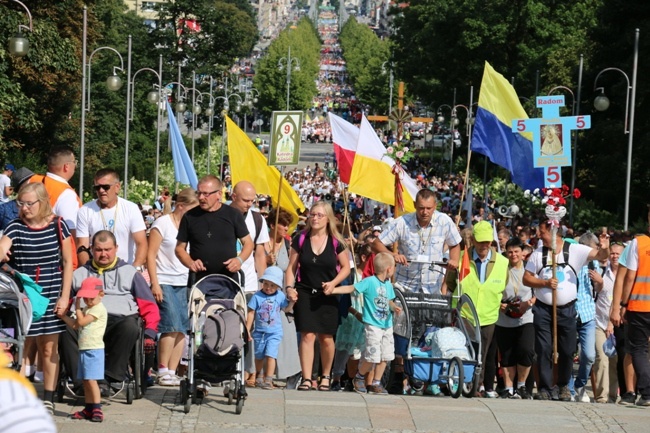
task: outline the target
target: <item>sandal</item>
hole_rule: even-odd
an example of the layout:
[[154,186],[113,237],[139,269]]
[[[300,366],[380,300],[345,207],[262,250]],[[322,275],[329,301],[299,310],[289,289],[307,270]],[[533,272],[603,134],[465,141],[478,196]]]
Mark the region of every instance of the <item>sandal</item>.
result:
[[311,380],[309,379],[303,379],[303,380],[299,386],[298,385],[297,390],[302,391],[309,391],[313,389]]
[[98,408],[92,409],[92,413],[90,419],[91,422],[103,422],[104,418],[104,416],[102,410]]
[[250,374],[248,378],[245,382],[246,386],[252,388],[256,387],[256,374]]
[[[318,386],[318,391],[330,391],[330,383],[331,379],[330,376],[323,376],[319,385]],[[324,379],[325,380],[327,380],[327,384],[323,384]]]
[[85,409],[74,413],[70,415],[70,418],[77,420],[88,420],[92,418],[92,413]]

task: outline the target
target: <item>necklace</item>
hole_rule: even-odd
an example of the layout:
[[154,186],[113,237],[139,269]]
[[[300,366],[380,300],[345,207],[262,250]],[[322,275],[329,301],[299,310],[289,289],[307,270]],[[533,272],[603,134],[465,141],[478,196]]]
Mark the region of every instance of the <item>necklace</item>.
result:
[[102,208],[100,206],[100,214],[102,221],[104,229],[109,231],[112,233],[114,233],[115,228],[118,215],[119,202],[119,198],[116,204],[113,219],[108,221],[108,225],[105,218],[104,213]]
[[[317,262],[317,257],[321,254],[322,254],[326,246],[326,244],[328,237],[326,234],[325,236],[319,247],[315,250],[314,249],[312,245],[312,251],[314,254],[314,258],[313,256],[312,262],[315,263]],[[315,238],[313,236],[310,240],[311,243],[311,240]]]

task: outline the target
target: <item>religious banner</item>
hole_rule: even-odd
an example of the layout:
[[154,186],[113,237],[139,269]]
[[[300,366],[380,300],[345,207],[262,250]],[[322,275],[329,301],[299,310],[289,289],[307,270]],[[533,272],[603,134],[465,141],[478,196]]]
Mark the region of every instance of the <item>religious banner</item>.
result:
[[288,166],[297,165],[299,161],[301,138],[301,132],[303,121],[303,111],[274,111],[272,114],[271,137],[269,151],[269,165],[276,166]]
[[590,129],[590,115],[568,116],[561,117],[558,110],[565,105],[564,95],[553,95],[551,96],[537,96],[536,101],[537,107],[542,109],[542,118],[520,119],[512,121],[512,131],[519,133],[528,132],[533,134],[533,166],[544,168],[545,187],[555,187],[562,184],[560,167],[572,165],[572,152],[571,131],[576,130]]

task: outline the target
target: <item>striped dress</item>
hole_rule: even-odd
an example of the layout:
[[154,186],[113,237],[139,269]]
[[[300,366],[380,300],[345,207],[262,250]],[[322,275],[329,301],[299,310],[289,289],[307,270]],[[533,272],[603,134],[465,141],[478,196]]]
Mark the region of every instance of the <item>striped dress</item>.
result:
[[[55,315],[54,308],[59,297],[62,284],[62,274],[60,266],[60,245],[58,231],[58,218],[54,218],[46,227],[39,229],[32,229],[19,219],[12,221],[7,227],[4,234],[12,240],[11,256],[10,265],[19,272],[29,275],[33,280],[43,288],[42,295],[49,299],[49,304],[45,313],[40,320],[32,323],[28,336],[33,336],[59,333],[65,330],[65,323]],[[65,221],[60,221],[64,239],[70,237],[70,232]]]

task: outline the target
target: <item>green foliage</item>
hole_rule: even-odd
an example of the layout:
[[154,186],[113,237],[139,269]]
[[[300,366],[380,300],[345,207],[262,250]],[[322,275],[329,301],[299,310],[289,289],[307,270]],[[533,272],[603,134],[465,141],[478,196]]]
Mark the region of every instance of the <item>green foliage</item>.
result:
[[[299,59],[300,69],[296,70],[294,60],[291,66],[290,109],[306,110],[311,106],[313,98],[317,93],[315,81],[318,76],[320,56],[320,42],[315,28],[308,18],[304,17],[296,25],[282,31],[269,47],[266,56],[258,62],[254,84],[260,93],[258,108],[267,113],[277,110],[285,110],[287,102],[287,59],[290,47],[292,59]],[[283,66],[282,70],[278,67],[280,60]]]
[[[355,18],[351,17],[342,28],[340,39],[348,74],[356,95],[360,101],[371,106],[374,112],[381,113],[388,113],[389,94],[390,90],[389,84],[391,64],[390,59],[390,48],[388,42],[380,40],[368,26],[357,22]],[[397,88],[396,78],[393,85]]]

